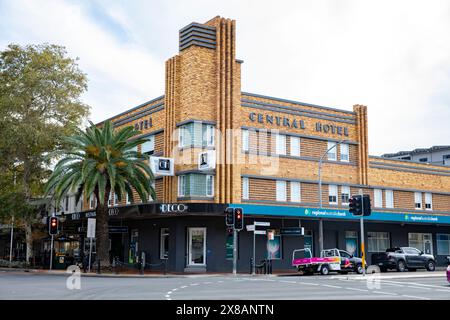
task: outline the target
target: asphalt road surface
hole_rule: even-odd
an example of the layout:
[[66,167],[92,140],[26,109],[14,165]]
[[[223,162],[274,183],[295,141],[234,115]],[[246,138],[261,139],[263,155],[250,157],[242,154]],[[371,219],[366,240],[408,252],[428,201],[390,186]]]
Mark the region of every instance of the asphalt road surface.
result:
[[187,300],[237,300],[241,299],[250,300],[296,299],[332,300],[375,299],[392,300],[396,299],[411,300],[421,300],[450,299],[450,286],[445,277],[445,272],[439,271],[442,277],[430,277],[425,275],[413,278],[362,278],[356,275],[342,276],[288,276],[282,277],[258,275],[257,276],[243,275],[233,276],[229,275],[202,275],[160,278],[135,278],[89,277],[83,276],[79,279],[80,289],[67,289],[67,281],[72,288],[76,282],[69,280],[69,276],[63,275],[34,274],[21,272],[0,271],[0,299],[5,300],[12,299],[53,300],[57,299],[76,300],[85,299],[89,300],[116,299]]

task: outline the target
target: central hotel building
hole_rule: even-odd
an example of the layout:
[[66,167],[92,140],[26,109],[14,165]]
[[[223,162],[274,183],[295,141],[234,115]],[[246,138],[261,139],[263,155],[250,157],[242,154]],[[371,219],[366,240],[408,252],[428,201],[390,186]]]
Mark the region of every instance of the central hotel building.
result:
[[[134,126],[150,141],[138,148],[151,156],[170,158],[174,162],[173,176],[157,176],[154,185],[158,198],[143,202],[124,198],[120,204],[112,194],[110,204],[110,225],[128,227],[121,233],[111,233],[111,252],[123,261],[134,261],[144,250],[147,263],[155,264],[167,259],[168,270],[179,272],[231,272],[229,237],[225,224],[224,209],[229,206],[242,207],[244,211],[244,226],[259,221],[270,222],[270,226],[262,229],[274,229],[280,244],[272,253],[274,270],[291,269],[292,250],[307,247],[317,256],[321,247],[346,249],[359,256],[359,221],[348,212],[348,198],[361,190],[372,198],[372,215],[365,220],[366,254],[370,264],[370,255],[392,246],[413,246],[436,256],[439,265],[450,252],[450,167],[376,157],[368,155],[368,114],[366,105],[354,105],[352,110],[337,109],[241,91],[241,60],[236,58],[236,25],[234,20],[216,17],[205,23],[191,23],[179,31],[179,53],[166,62],[164,94],[109,119],[115,127]],[[253,233],[243,229],[238,236],[238,271],[248,271],[253,251]],[[87,217],[93,216],[94,201],[85,198],[82,211],[69,215],[66,223],[75,226],[74,233],[85,229]],[[267,236],[257,235],[256,240],[256,261],[267,258],[269,246]],[[306,230],[304,236],[278,235],[280,229],[301,226]],[[209,155],[206,169],[199,164],[200,153]],[[319,189],[319,162],[322,157],[321,173],[322,193]],[[80,243],[84,243],[83,232],[79,232]]]

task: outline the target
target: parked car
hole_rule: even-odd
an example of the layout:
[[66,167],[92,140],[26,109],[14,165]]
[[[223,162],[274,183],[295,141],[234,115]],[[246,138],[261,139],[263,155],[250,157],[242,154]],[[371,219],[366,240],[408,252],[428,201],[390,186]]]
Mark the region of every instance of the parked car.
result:
[[372,254],[372,264],[378,266],[382,272],[386,271],[389,269],[395,269],[400,272],[407,271],[405,270],[414,271],[420,268],[424,268],[430,271],[434,271],[436,264],[434,256],[429,254],[425,254],[424,252],[412,247],[397,247],[388,249],[383,253],[378,253]]
[[[344,273],[349,271],[359,273],[357,274],[362,274],[363,272],[362,263],[362,259],[354,256],[348,252],[344,250],[339,250],[339,252],[341,260],[341,273]],[[365,263],[365,267],[367,267],[367,263]]]

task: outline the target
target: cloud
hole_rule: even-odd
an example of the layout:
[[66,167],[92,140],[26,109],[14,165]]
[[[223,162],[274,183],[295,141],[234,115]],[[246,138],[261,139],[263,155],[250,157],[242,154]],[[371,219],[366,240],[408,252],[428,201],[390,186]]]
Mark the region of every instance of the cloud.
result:
[[450,45],[448,38],[450,27],[450,3],[446,1],[379,1],[375,2],[361,1],[212,1],[208,0],[188,1],[49,1],[29,1],[21,0],[6,3],[0,14],[0,45],[5,46],[9,41],[24,42],[54,42],[66,45],[70,53],[81,58],[80,65],[88,74],[91,81],[86,100],[93,108],[92,119],[99,121],[164,93],[164,61],[178,52],[178,30],[192,21],[203,22],[217,15],[237,20],[237,57],[244,60],[242,68],[242,90],[350,110],[354,104],[368,105],[369,121],[369,146],[371,155],[449,143],[447,123],[450,118]]

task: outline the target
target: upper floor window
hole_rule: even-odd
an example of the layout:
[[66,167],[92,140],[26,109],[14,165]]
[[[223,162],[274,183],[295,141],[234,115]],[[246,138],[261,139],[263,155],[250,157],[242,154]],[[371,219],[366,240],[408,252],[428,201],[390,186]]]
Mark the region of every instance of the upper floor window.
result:
[[290,155],[293,156],[300,156],[300,137],[290,136]]
[[155,137],[154,135],[150,135],[150,136],[144,138],[148,140],[149,141],[147,141],[141,145],[141,153],[150,155],[154,153],[155,143]]
[[428,158],[426,157],[424,158],[419,158],[419,162],[428,162]]
[[131,203],[128,193],[126,193],[126,203],[127,205]]
[[178,176],[178,197],[214,197],[214,176],[195,173],[190,173],[192,174],[187,174]]
[[338,190],[337,185],[329,185],[329,203],[332,204],[337,204]]
[[349,205],[350,189],[350,187],[348,186],[341,186],[341,199],[342,205]]
[[394,208],[394,203],[393,190],[385,190],[385,207],[388,208]]
[[276,181],[276,201],[286,201],[286,181],[283,181],[280,180]]
[[179,132],[179,147],[183,148],[186,147],[213,147],[215,142],[215,135],[214,137],[215,125],[207,124],[196,121],[197,122],[192,122],[179,126],[178,130]]
[[245,177],[243,178],[242,179],[242,189],[243,187],[242,195],[243,199],[249,200],[249,178]]
[[422,193],[420,192],[416,192],[414,193],[415,205],[415,209],[422,209]]
[[281,155],[286,155],[286,135],[278,134],[275,135],[276,139],[276,154]]
[[347,144],[342,143],[340,146],[340,160],[344,162],[349,162],[349,145]]
[[215,143],[215,127],[212,125],[206,125],[206,124],[202,126],[203,138],[202,145],[205,146],[209,147],[213,147]]
[[116,206],[118,203],[118,199],[117,195],[113,192],[110,192],[108,199],[108,206]]
[[382,190],[380,189],[374,189],[374,207],[377,208],[382,208]]
[[92,194],[89,199],[89,208],[92,209],[96,208],[97,204],[97,199],[95,195],[93,194]]
[[336,143],[337,142],[328,142],[327,145],[328,154],[327,152],[328,160],[332,161],[336,161],[337,160]]
[[301,191],[300,182],[291,181],[290,184],[290,198],[291,202],[301,202]]
[[249,151],[249,131],[247,129],[243,129],[242,132],[242,150],[245,151]]
[[69,211],[69,204],[70,198],[71,197],[67,196],[65,198],[65,212],[68,213]]
[[432,210],[432,194],[430,193],[425,193],[425,209],[428,210]]

